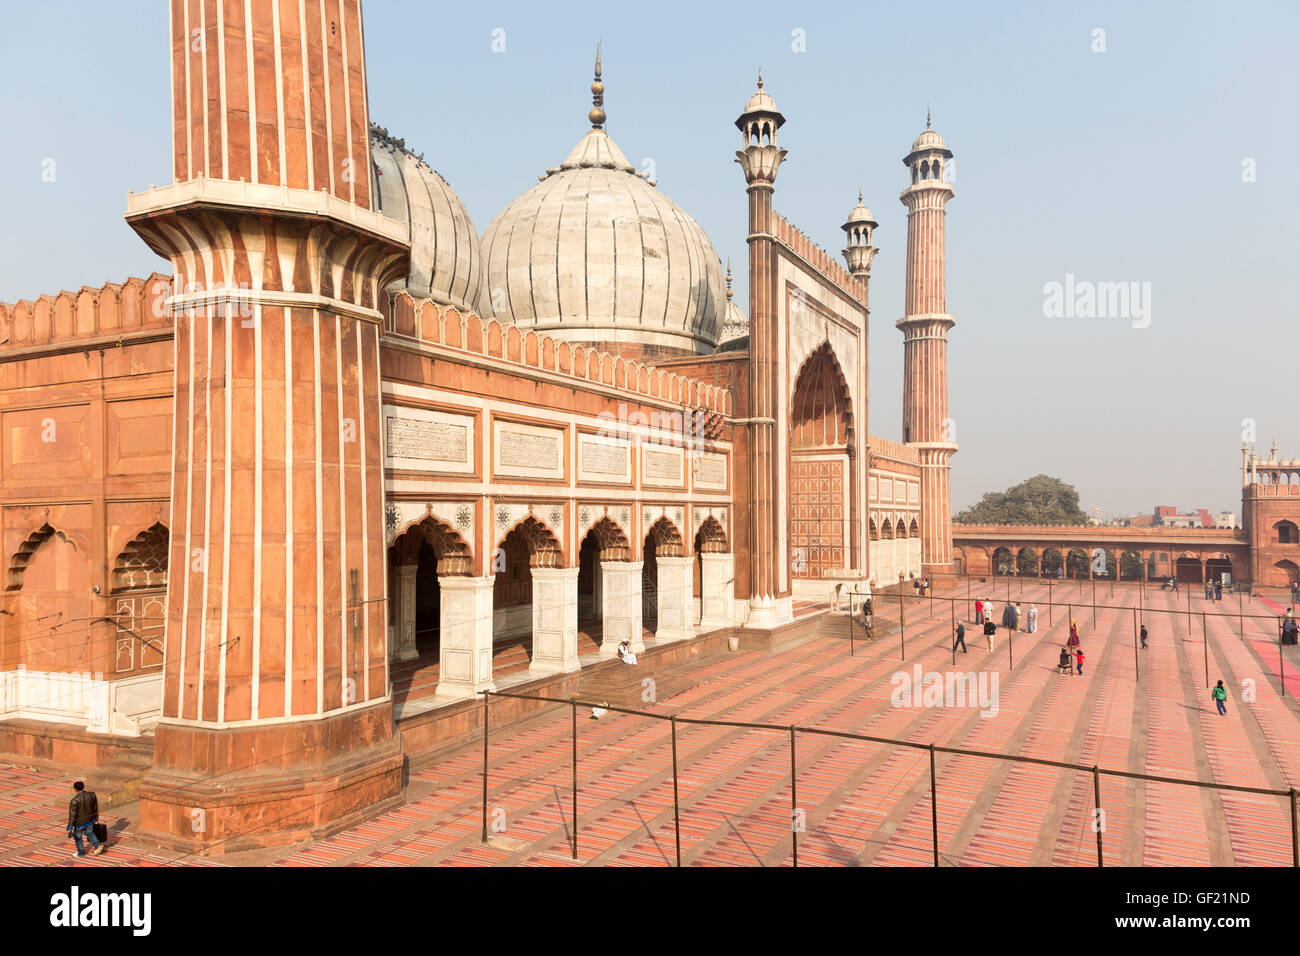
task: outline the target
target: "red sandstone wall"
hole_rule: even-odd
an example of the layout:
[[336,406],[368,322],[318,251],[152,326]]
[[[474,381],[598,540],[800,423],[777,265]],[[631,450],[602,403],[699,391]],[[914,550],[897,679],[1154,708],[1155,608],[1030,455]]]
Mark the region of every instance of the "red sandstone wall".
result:
[[[109,678],[156,668],[162,661],[131,635],[154,622],[142,620],[142,595],[161,595],[164,585],[157,578],[135,573],[117,576],[118,585],[144,584],[142,588],[114,592],[114,573],[133,539],[155,525],[168,525],[172,407],[172,348],[170,323],[160,305],[168,290],[168,278],[155,276],[0,306],[0,331],[8,340],[0,344],[0,535],[6,567],[0,634],[0,670],[23,664],[34,669],[98,672]],[[96,618],[117,615],[125,605],[134,607],[124,631]]]

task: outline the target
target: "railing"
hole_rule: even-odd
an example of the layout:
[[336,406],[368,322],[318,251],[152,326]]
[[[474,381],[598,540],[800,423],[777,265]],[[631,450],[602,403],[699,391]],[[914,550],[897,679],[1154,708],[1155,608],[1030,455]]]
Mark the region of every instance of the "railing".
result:
[[1109,777],[1198,788],[1287,798],[1292,850],[1292,867],[1300,867],[1300,825],[1297,818],[1297,790],[1244,786],[1139,773],[1065,761],[988,752],[824,728],[659,714],[595,702],[507,692],[483,691],[482,843],[489,843],[489,702],[492,696],[569,706],[571,713],[571,741],[572,859],[579,858],[577,708],[600,707],[606,711],[668,722],[670,729],[675,855],[676,865],[681,867],[681,809],[677,739],[677,725],[713,726],[765,731],[788,736],[790,749],[791,849],[793,866],[798,866],[798,790],[797,741],[799,733],[853,740],[929,752],[929,765],[933,866],[940,866],[936,753],[1042,766],[1091,774],[1094,782],[1093,828],[1097,836],[1097,866],[1104,866],[1101,791],[1101,777]]

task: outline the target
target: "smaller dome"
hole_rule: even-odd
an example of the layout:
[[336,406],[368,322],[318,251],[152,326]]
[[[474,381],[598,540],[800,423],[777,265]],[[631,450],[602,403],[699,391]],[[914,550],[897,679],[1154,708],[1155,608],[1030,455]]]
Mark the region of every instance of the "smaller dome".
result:
[[850,213],[843,227],[847,232],[853,225],[869,225],[873,227],[878,226],[868,207],[865,206],[862,200],[862,192],[860,190],[857,204]]
[[943,149],[945,145],[943,138],[934,130],[928,127],[914,140],[912,147],[913,152],[925,149],[938,148]]
[[765,115],[774,118],[778,128],[784,124],[785,118],[779,111],[773,99],[764,89],[761,69],[760,68],[756,92],[748,100],[741,115],[736,121],[736,126],[743,130],[747,127],[747,121],[758,115]]
[[372,184],[378,213],[406,224],[411,247],[408,277],[389,287],[392,292],[403,288],[416,298],[430,297],[445,305],[491,317],[490,299],[486,291],[486,267],[477,232],[462,202],[443,178],[405,145],[405,141],[372,124],[370,135]]
[[728,343],[748,338],[750,331],[750,322],[739,306],[734,300],[734,291],[732,287],[732,277],[730,261],[728,261],[727,272],[725,277],[726,287],[726,300],[720,337],[720,347],[725,348]]

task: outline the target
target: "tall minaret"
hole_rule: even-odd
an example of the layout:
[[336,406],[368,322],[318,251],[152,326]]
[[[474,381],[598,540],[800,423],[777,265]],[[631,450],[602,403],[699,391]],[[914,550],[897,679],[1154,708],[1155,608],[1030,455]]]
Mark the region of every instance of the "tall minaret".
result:
[[780,395],[778,313],[772,234],[772,204],[775,176],[787,152],[778,146],[777,133],[785,120],[764,88],[760,70],[757,89],[734,124],[742,133],[743,148],[735,154],[747,182],[748,212],[750,359],[750,487],[751,491],[750,606],[748,621],[754,627],[771,627],[788,618],[790,587],[789,548],[783,538],[777,511],[780,476],[775,424],[788,414]]
[[149,246],[173,265],[175,389],[168,601],[162,708],[153,767],[139,788],[142,833],[163,842],[217,852],[326,833],[400,800],[402,755],[394,726],[387,668],[379,343],[383,288],[408,270],[407,228],[372,211],[361,0],[262,0],[201,4],[171,0],[174,183],[128,198],[127,220]]
[[899,198],[908,209],[908,223],[905,316],[896,323],[905,336],[904,365],[903,441],[919,449],[922,469],[921,501],[922,515],[922,568],[937,571],[952,567],[952,533],[950,459],[957,449],[947,405],[947,332],[955,323],[945,308],[945,206],[955,191],[944,179],[945,162],[953,156],[938,133],[931,129],[928,114],[926,126],[903,161],[910,171],[910,183]]

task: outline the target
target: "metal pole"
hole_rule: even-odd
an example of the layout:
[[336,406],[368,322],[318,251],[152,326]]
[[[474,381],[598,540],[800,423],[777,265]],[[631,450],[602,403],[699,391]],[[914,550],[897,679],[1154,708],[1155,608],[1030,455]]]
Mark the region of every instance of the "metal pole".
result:
[[1007,642],[1009,655],[1009,668],[1013,670],[1014,666],[1013,641],[1013,637],[1016,630],[1014,625],[1008,628]]
[[1134,608],[1133,614],[1134,651],[1135,655],[1135,681],[1140,681],[1138,643],[1138,629],[1137,612]]
[[670,716],[670,724],[673,782],[673,798],[676,860],[676,864],[680,869],[681,863],[680,820],[678,774],[676,727],[675,716]]
[[798,812],[797,799],[797,771],[795,726],[791,725],[789,729],[790,741],[791,776],[791,819],[793,866],[798,867],[798,831],[797,816]]
[[577,859],[577,698],[575,698],[571,709],[573,729],[573,858]]
[[1092,616],[1094,629],[1096,625],[1096,603],[1095,582],[1095,578],[1091,578],[1092,588]]
[[1300,867],[1300,829],[1297,825],[1297,797],[1296,790],[1293,786],[1289,791],[1290,811],[1292,834],[1293,867]]
[[483,760],[482,783],[482,825],[481,842],[486,843],[488,839],[488,771],[489,725],[489,692],[484,690],[483,701]]
[[1241,591],[1239,591],[1239,636],[1244,638],[1244,619],[1243,596]]
[[852,614],[852,599],[850,598],[848,618],[848,624],[850,643],[851,656],[854,656],[854,632]]
[[[1205,613],[1202,611],[1203,635],[1203,641],[1205,665],[1205,686],[1208,690],[1209,667],[1208,669],[1208,639],[1206,626]],[[1190,635],[1190,627],[1189,629],[1189,637]]]
[[[935,868],[940,866],[939,851],[939,835],[937,821],[937,793],[934,743],[930,743],[929,748],[929,754],[931,785],[932,822],[933,846],[933,859]],[[1292,790],[1292,799],[1294,805],[1294,790]]]
[[901,659],[905,660],[905,611],[902,584],[900,583],[899,597],[900,611],[900,649]]
[[1284,666],[1284,658],[1282,640],[1282,625],[1279,620],[1279,679],[1281,690],[1281,696],[1286,697]]
[[956,666],[956,659],[955,655],[956,647],[955,601],[955,599],[950,599],[950,624],[953,642],[952,649],[953,665]]
[[1097,836],[1097,847],[1098,867],[1104,867],[1103,853],[1101,804],[1100,791],[1100,776],[1098,768],[1095,764],[1093,770],[1095,805],[1095,813],[1094,824]]
[[1048,581],[1049,593],[1048,605],[1049,609],[1049,629],[1052,625],[1053,610],[1052,585],[1050,577]]

